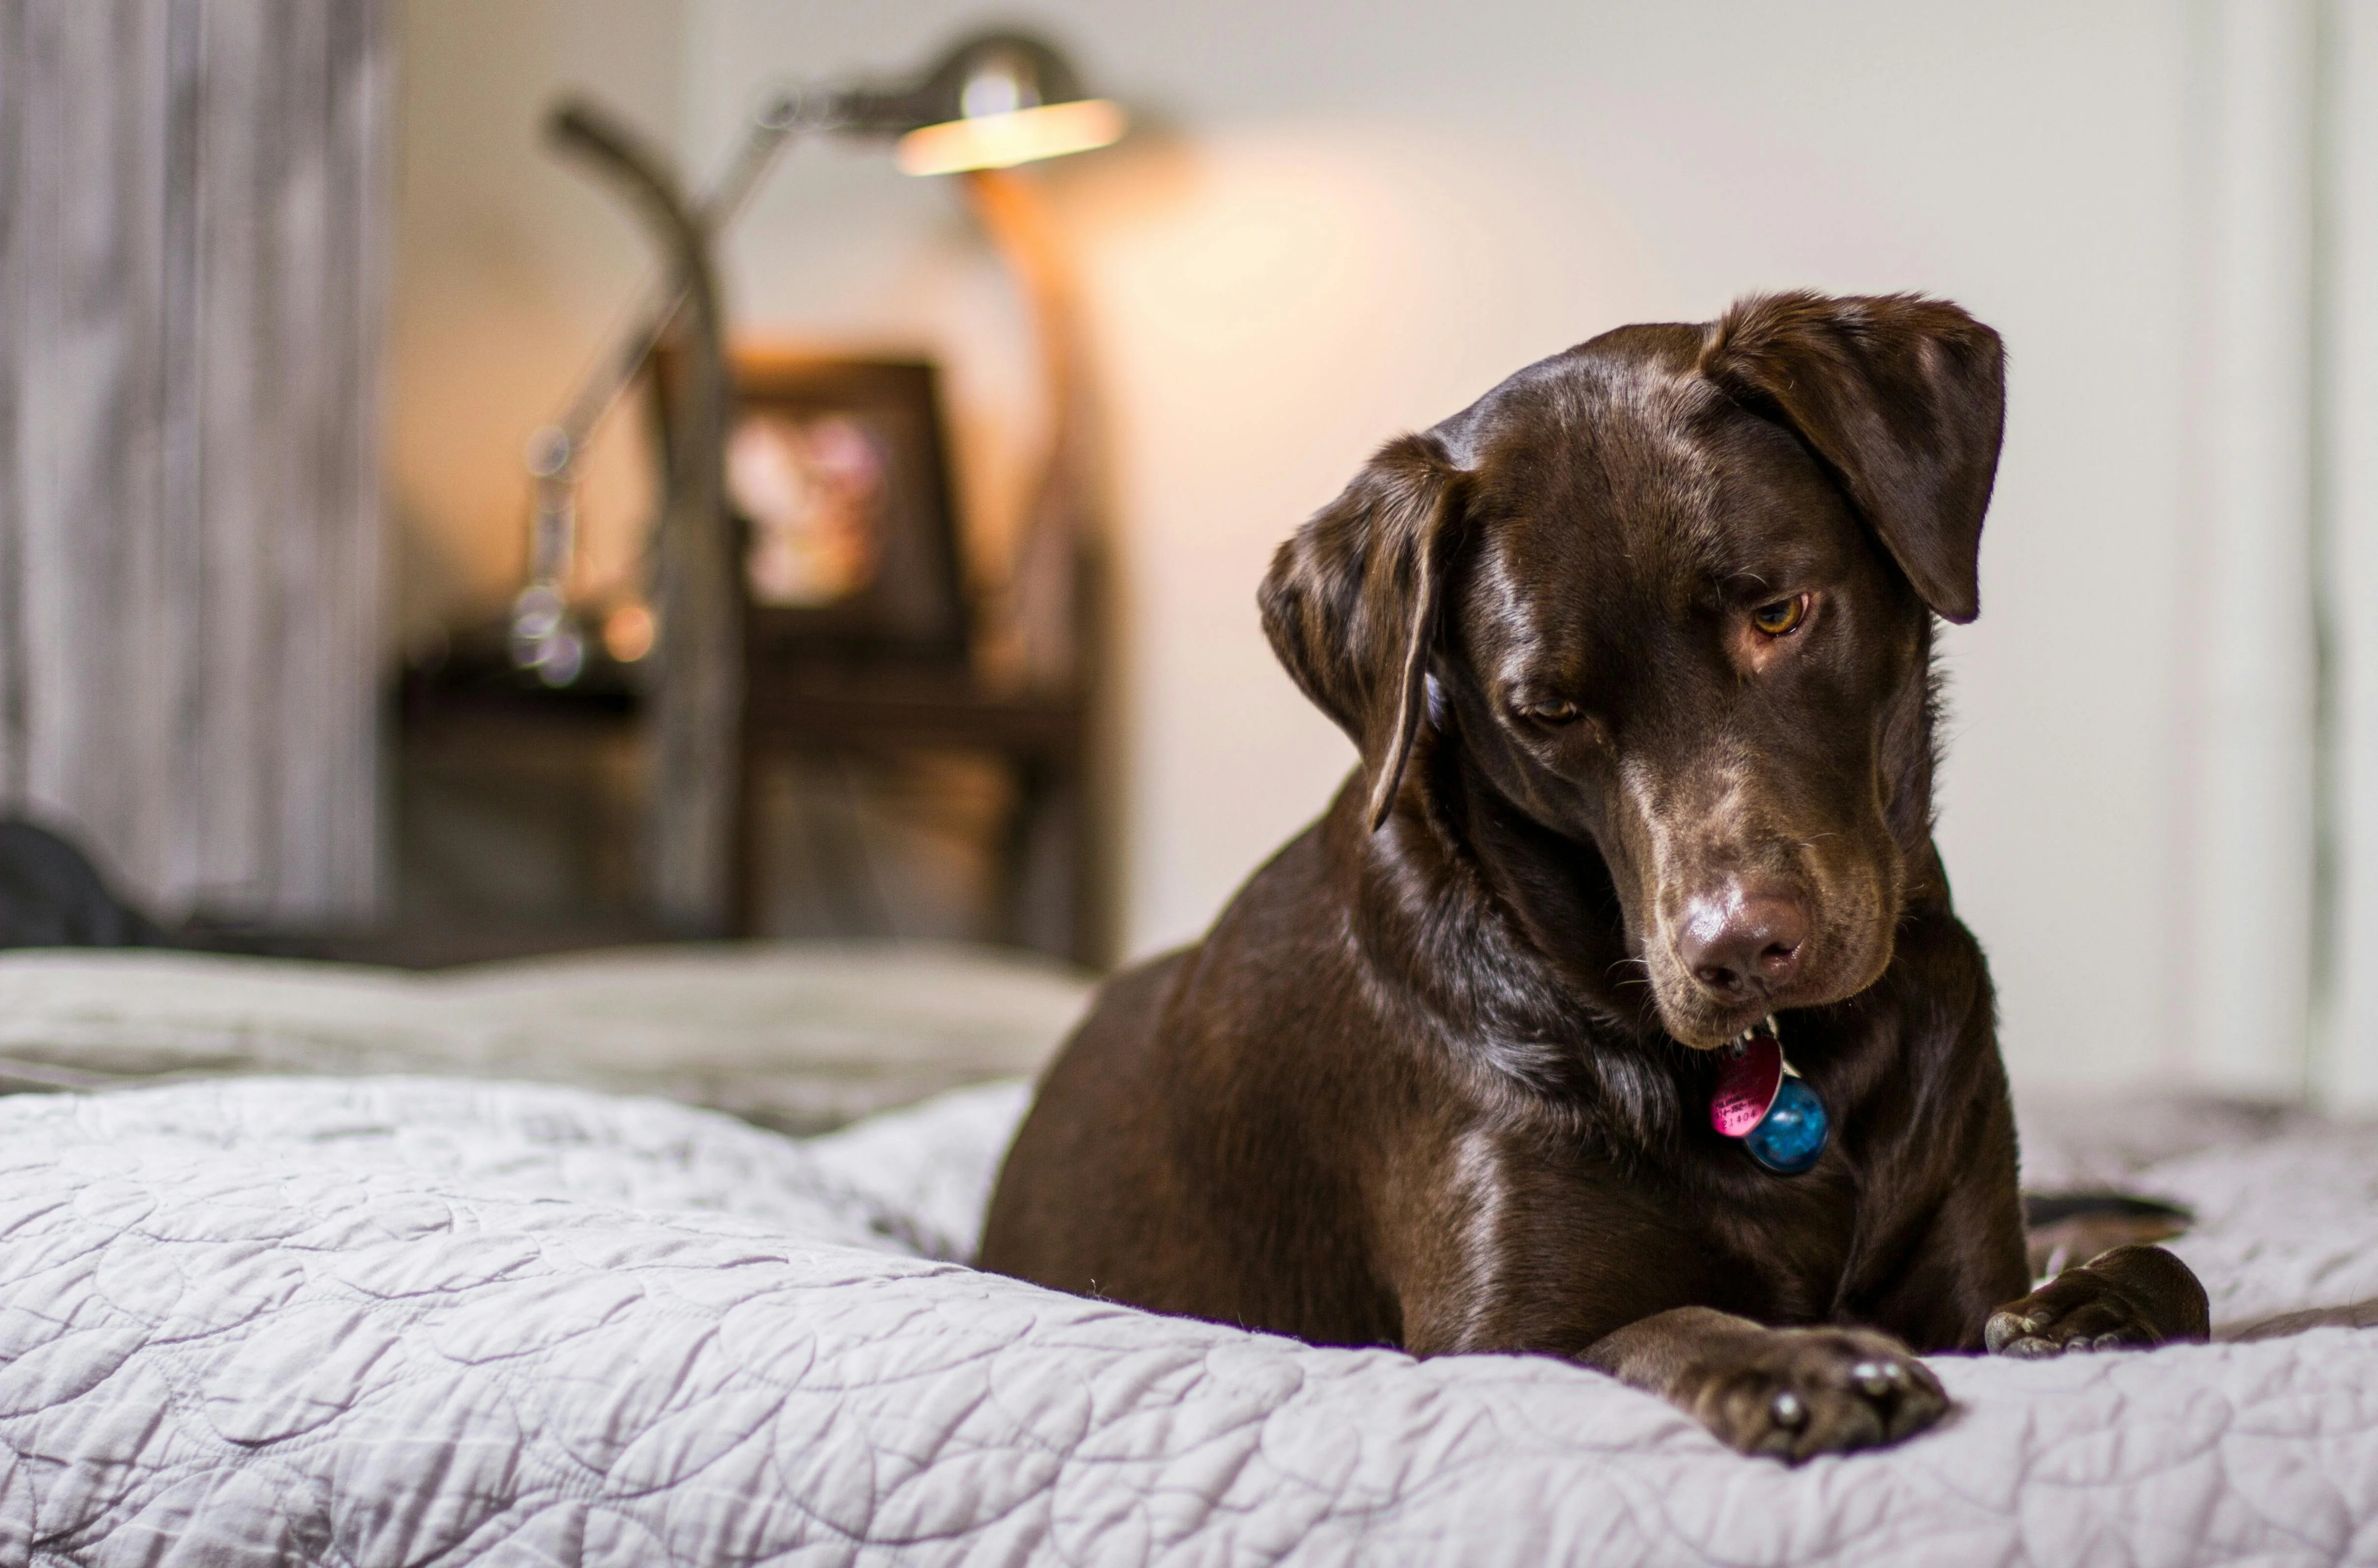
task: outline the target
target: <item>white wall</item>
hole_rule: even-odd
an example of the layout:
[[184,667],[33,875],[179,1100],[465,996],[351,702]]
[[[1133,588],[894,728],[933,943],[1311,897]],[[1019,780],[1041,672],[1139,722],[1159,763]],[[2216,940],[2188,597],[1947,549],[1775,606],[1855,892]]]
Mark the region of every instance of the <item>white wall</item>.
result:
[[2178,766],[2187,799],[2174,907],[2185,913],[2172,947],[2180,963],[2169,996],[2186,1007],[2172,1029],[2194,1077],[2228,1087],[2283,1095],[2312,1088],[2312,977],[2327,924],[2317,914],[2317,664],[2313,628],[2315,365],[2315,57],[2319,8],[2314,0],[2215,0],[2194,8],[2197,226],[2189,237],[2192,401],[2182,550],[2182,724]]
[[[391,319],[390,491],[400,532],[399,601],[390,622],[400,636],[438,619],[463,624],[498,610],[521,584],[529,506],[523,460],[530,435],[551,420],[624,312],[649,263],[647,245],[615,197],[551,157],[540,139],[544,117],[558,94],[589,90],[632,121],[673,138],[683,27],[676,6],[645,0],[404,0],[397,18],[404,63],[396,281]],[[650,490],[637,441],[611,439],[597,447],[583,510],[597,569],[617,569],[633,556]]]
[[[2225,273],[2215,241],[2288,174],[2288,32],[2309,9],[2282,0],[2264,77],[2240,83],[2227,53],[2243,0],[1965,6],[1819,0],[1789,6],[1478,0],[1468,6],[1044,1],[1033,16],[1141,118],[1132,142],[1044,172],[1082,255],[1113,425],[1129,736],[1123,877],[1128,947],[1141,952],[1195,935],[1249,869],[1323,804],[1351,753],[1269,661],[1252,601],[1268,551],[1387,435],[1443,417],[1521,364],[1628,319],[1707,317],[1743,291],[1921,289],[1958,299],[2007,335],[2012,356],[2008,447],[1984,548],[1984,619],[1946,638],[1952,710],[1940,833],[1961,906],[1994,955],[2011,1062],[2031,1083],[2197,1077],[2285,1087],[2303,1080],[2303,937],[2264,926],[2244,969],[2222,946],[2309,874],[2298,741],[2235,736],[2291,632],[2266,612],[2230,636],[2220,548],[2254,549],[2252,461],[2229,452],[2215,366],[2256,346],[2254,310],[2290,320],[2284,255]],[[1031,384],[1014,309],[949,191],[894,174],[879,153],[812,147],[790,158],[733,239],[727,273],[744,326],[778,334],[934,348],[951,364],[970,503],[995,514],[1012,477]],[[953,0],[683,0],[678,18],[679,142],[696,167],[713,166],[764,82],[906,71],[980,13]],[[2216,827],[2260,811],[2271,842],[2241,856]]]
[[2336,638],[2336,865],[2340,877],[2335,1002],[2315,1042],[2314,1081],[2338,1101],[2365,1108],[2378,1105],[2378,642],[2363,607],[2378,601],[2378,0],[2345,0],[2331,10],[2329,37],[2332,221],[2325,308],[2318,321],[2327,337],[2324,389],[2333,401],[2322,475],[2327,485],[2322,566]]

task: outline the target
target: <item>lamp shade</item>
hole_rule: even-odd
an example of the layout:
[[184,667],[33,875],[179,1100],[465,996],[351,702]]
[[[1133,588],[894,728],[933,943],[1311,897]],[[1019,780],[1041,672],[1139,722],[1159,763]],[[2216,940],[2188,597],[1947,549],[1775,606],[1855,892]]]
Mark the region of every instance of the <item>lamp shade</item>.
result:
[[1111,101],[1087,97],[1071,64],[1048,42],[1021,32],[989,32],[967,38],[952,48],[922,80],[901,90],[856,91],[841,100],[842,128],[899,135],[896,165],[910,174],[934,174],[1011,165],[1105,146],[1120,138],[1127,123],[1122,109]]

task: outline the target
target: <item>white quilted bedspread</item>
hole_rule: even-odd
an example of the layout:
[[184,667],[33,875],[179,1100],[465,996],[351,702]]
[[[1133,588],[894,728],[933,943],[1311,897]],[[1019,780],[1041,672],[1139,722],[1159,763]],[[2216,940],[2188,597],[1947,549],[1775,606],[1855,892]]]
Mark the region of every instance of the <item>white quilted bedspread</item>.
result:
[[[415,1079],[241,1080],[105,1095],[0,1099],[0,1563],[738,1564],[768,1562],[2126,1563],[2378,1562],[2378,1335],[2326,1330],[2291,1341],[2020,1363],[1937,1361],[1959,1408],[1948,1426],[1900,1448],[1785,1467],[1731,1455],[1660,1403],[1552,1359],[1335,1351],[1061,1297],[916,1254],[961,1255],[1022,1089],[974,1089],[800,1144],[700,1110],[562,1088]],[[2196,1202],[2208,1223],[2183,1246],[2232,1312],[2378,1295],[2378,1155],[2367,1131],[2317,1131],[2144,1168],[2133,1184]]]

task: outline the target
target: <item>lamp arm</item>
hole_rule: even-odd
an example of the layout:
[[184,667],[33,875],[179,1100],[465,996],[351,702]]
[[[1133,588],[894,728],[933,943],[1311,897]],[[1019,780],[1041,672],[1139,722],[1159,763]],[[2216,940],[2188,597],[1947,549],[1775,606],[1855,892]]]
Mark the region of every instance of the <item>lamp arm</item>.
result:
[[[664,158],[631,130],[589,102],[571,100],[558,109],[548,123],[548,134],[558,149],[582,159],[622,191],[667,260],[666,292],[669,302],[643,333],[631,333],[607,374],[592,378],[572,404],[572,416],[606,406],[623,382],[635,374],[661,333],[680,310],[687,316],[689,366],[694,384],[689,390],[687,412],[689,425],[719,424],[718,411],[703,406],[724,380],[724,358],[706,215],[688,203]],[[582,438],[586,427],[564,425],[562,435]]]
[[[649,290],[643,306],[631,317],[633,325],[581,383],[559,418],[541,433],[530,464],[539,477],[570,469],[592,433],[672,327],[688,296],[683,275],[674,269]],[[794,93],[775,96],[752,121],[742,144],[700,206],[685,215],[713,240],[740,210],[793,134],[804,126],[803,101]],[[617,178],[627,168],[642,172],[626,176],[649,188],[656,177],[672,213],[685,210],[659,157],[625,128],[583,101],[571,101],[556,114],[547,130],[558,148],[593,160]]]
[[556,114],[549,126],[557,145],[584,159],[622,191],[668,261],[669,286],[680,298],[685,382],[669,446],[667,497],[658,533],[659,662],[651,711],[655,758],[652,890],[662,915],[691,932],[715,932],[726,917],[726,870],[739,783],[737,760],[741,711],[741,581],[725,495],[725,451],[730,394],[707,221],[682,194],[664,160],[631,131],[584,102],[572,102]]

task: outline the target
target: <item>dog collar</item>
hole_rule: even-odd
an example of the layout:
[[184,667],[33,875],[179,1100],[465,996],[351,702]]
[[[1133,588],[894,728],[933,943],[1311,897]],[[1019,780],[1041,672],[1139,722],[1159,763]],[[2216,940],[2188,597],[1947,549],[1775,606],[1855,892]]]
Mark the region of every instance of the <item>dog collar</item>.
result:
[[1739,1140],[1760,1167],[1782,1175],[1798,1175],[1815,1165],[1829,1140],[1829,1120],[1822,1103],[1784,1058],[1776,1020],[1771,1015],[1729,1044],[1711,1105],[1711,1125],[1723,1135]]

